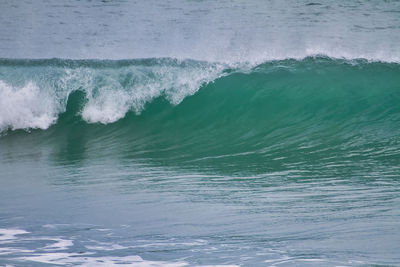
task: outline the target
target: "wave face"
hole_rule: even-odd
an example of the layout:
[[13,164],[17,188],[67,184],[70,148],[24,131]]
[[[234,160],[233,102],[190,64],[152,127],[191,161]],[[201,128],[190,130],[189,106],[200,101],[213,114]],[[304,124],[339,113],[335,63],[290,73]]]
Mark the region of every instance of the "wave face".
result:
[[398,135],[400,128],[400,65],[395,63],[371,62],[364,60],[346,60],[323,57],[309,57],[302,60],[291,59],[266,62],[256,66],[230,66],[222,64],[168,59],[126,60],[121,61],[59,60],[1,60],[0,65],[0,127],[5,139],[20,134],[19,129],[44,129],[32,133],[37,139],[53,137],[57,140],[63,137],[73,135],[73,140],[81,140],[72,146],[88,146],[87,142],[100,153],[106,148],[108,152],[129,157],[161,160],[162,164],[207,165],[226,164],[236,166],[233,171],[243,170],[245,164],[253,164],[252,170],[284,169],[284,165],[305,162],[321,162],[335,158],[341,161],[355,159],[396,160],[400,150]]

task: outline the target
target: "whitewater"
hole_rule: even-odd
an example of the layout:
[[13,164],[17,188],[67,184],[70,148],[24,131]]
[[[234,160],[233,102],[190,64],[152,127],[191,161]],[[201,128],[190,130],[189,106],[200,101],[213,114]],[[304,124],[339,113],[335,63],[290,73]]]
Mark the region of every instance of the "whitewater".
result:
[[400,1],[394,1],[208,1],[69,1],[0,2],[0,266],[359,266],[399,266],[400,228]]

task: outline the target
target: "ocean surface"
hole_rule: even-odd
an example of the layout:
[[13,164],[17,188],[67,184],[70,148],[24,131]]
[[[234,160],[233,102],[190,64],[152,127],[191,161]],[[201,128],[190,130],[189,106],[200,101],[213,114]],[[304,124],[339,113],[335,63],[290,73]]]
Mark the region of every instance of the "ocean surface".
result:
[[0,1],[0,266],[227,266],[400,266],[400,1],[291,1],[200,1],[180,0],[158,1],[34,1]]

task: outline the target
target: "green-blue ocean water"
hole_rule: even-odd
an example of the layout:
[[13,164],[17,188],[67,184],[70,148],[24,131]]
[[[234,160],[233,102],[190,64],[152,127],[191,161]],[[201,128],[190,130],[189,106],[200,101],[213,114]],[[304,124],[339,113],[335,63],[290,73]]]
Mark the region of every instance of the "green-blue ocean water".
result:
[[144,1],[110,0],[0,0],[0,266],[257,266],[400,266],[400,1],[392,0],[345,1],[269,0],[148,0]]
[[0,182],[0,263],[15,266],[43,266],[47,264],[94,266],[120,264],[135,266],[181,266],[224,265],[257,266],[395,266],[399,263],[400,235],[400,138],[400,64],[338,59],[316,56],[298,60],[293,59],[268,61],[258,65],[228,66],[221,63],[173,59],[113,60],[0,60],[1,93]]

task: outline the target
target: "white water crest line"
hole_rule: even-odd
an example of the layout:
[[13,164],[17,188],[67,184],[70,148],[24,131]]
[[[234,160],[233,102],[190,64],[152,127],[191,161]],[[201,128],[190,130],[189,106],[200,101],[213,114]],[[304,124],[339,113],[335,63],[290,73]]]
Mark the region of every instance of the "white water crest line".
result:
[[[194,94],[203,86],[222,76],[226,66],[221,64],[212,64],[201,62],[187,62],[165,61],[161,60],[161,63],[156,62],[151,65],[131,65],[112,68],[97,69],[83,66],[78,68],[64,68],[60,66],[31,67],[28,71],[8,67],[0,65],[0,73],[5,77],[0,82],[0,131],[23,129],[47,129],[57,121],[59,114],[66,110],[68,96],[75,91],[80,91],[84,92],[86,100],[80,115],[87,123],[100,123],[105,124],[112,123],[124,117],[128,111],[132,111],[138,114],[143,110],[146,104],[158,97],[163,97],[176,106],[186,97]],[[45,78],[39,78],[45,74]]]

